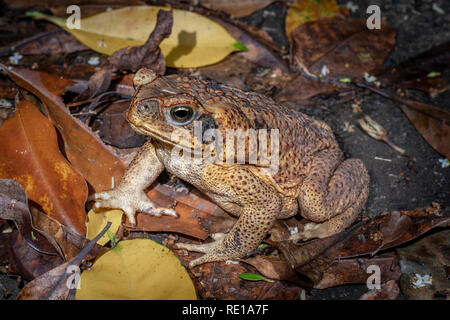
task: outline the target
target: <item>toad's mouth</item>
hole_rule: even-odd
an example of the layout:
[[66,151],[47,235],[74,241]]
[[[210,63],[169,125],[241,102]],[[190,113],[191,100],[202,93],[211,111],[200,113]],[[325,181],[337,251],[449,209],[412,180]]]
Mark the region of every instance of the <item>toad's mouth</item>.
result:
[[137,125],[130,122],[131,127],[137,132],[146,136],[149,136],[154,139],[168,145],[173,147],[177,147],[194,154],[201,154],[202,152],[202,148],[198,149],[195,148],[191,145],[185,145],[182,143],[177,143],[171,140],[157,132],[152,130],[144,125]]

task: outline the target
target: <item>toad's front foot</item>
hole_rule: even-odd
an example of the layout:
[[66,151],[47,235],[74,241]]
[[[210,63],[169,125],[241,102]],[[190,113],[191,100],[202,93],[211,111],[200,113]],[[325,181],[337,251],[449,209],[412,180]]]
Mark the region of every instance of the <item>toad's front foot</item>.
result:
[[101,208],[115,208],[122,209],[127,216],[132,226],[136,224],[135,215],[137,211],[157,216],[164,215],[170,215],[178,218],[178,216],[173,209],[159,207],[150,200],[143,191],[129,190],[123,190],[119,188],[115,188],[110,190],[96,193],[88,197],[88,201],[96,201],[93,207],[94,211]]
[[184,249],[190,251],[205,253],[204,255],[194,260],[189,263],[189,267],[192,268],[198,265],[209,262],[220,261],[224,261],[233,259],[240,258],[239,254],[234,253],[226,248],[224,244],[224,241],[226,234],[220,233],[216,233],[211,236],[214,240],[213,242],[199,245],[196,244],[180,243],[175,244],[175,247],[179,249]]

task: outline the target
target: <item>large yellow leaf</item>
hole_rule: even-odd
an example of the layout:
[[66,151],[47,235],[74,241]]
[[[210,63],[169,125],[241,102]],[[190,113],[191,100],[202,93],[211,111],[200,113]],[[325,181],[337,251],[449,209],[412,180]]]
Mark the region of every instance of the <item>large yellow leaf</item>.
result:
[[[112,210],[108,210],[97,212],[90,210],[88,214],[88,221],[86,224],[87,233],[86,231],[86,237],[90,240],[94,239],[105,227],[108,222],[111,222],[111,225],[108,231],[114,234],[116,233],[122,221],[122,217],[124,213],[122,210],[114,209]],[[96,243],[100,245],[104,245],[111,240],[106,232]]]
[[[37,12],[29,12],[28,15],[53,22],[73,35],[84,44],[94,50],[104,54],[110,55],[117,50],[129,46],[143,45],[155,26],[157,13],[160,9],[168,10],[168,8],[153,6],[133,6],[105,12],[81,20],[81,29],[69,29],[66,25],[66,19],[52,16]],[[173,14],[174,21],[171,36],[163,41],[160,46],[168,66],[185,68],[202,66],[212,64],[222,60],[229,54],[243,47],[220,25],[205,17],[189,11],[174,9]]]
[[151,240],[145,239],[119,241],[115,248],[100,256],[89,270],[85,270],[81,275],[80,286],[76,293],[76,300],[108,300],[112,299],[127,300],[193,300],[197,298],[194,286],[185,268],[171,250]]
[[337,0],[297,0],[289,9],[286,16],[285,25],[285,30],[286,34],[289,39],[291,38],[291,32],[300,25],[309,21],[314,21],[320,18],[325,17],[330,17],[335,15],[338,13],[346,12],[344,8],[340,8],[336,1]]

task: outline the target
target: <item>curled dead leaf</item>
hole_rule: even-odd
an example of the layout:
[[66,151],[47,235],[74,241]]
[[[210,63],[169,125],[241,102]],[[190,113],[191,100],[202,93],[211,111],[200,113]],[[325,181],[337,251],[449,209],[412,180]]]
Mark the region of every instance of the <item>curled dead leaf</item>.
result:
[[26,193],[20,184],[16,181],[8,179],[0,179],[0,217],[3,219],[12,220],[16,225],[23,238],[31,248],[42,253],[53,255],[60,253],[59,249],[52,240],[33,226],[30,212],[28,208],[28,201]]
[[165,62],[159,46],[162,41],[170,35],[173,24],[173,11],[158,10],[156,25],[144,45],[124,48],[115,52],[108,58],[108,62],[118,70],[128,70],[135,72],[139,69],[144,67],[152,69],[156,74],[163,75],[165,72]]

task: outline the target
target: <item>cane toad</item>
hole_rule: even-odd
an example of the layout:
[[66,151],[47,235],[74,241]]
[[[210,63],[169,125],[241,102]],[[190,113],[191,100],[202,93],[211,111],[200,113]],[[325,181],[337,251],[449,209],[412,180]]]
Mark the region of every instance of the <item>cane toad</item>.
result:
[[[343,159],[343,155],[330,128],[325,123],[279,105],[269,98],[257,93],[246,92],[224,85],[193,78],[174,75],[157,77],[150,69],[142,69],[135,75],[134,82],[137,89],[127,113],[128,120],[137,132],[150,137],[135,157],[118,184],[114,189],[94,194],[90,199],[97,201],[93,207],[121,208],[134,225],[136,211],[157,215],[165,214],[177,216],[173,210],[157,207],[148,199],[143,190],[149,186],[164,169],[191,184],[207,195],[218,205],[229,213],[239,218],[228,234],[213,235],[214,242],[199,245],[178,243],[176,247],[204,253],[201,257],[191,262],[190,267],[209,262],[240,258],[256,248],[265,237],[275,220],[290,217],[298,213],[310,221],[296,238],[303,240],[328,237],[342,231],[354,222],[368,198],[369,174],[360,159]],[[234,137],[228,138],[228,132],[258,133],[252,137],[267,137],[257,143],[248,136],[238,142]],[[254,161],[250,154],[257,158],[266,153],[275,156],[276,164],[265,161]],[[238,155],[238,146],[248,149],[248,153],[243,156]],[[269,135],[269,131],[279,135]]]

